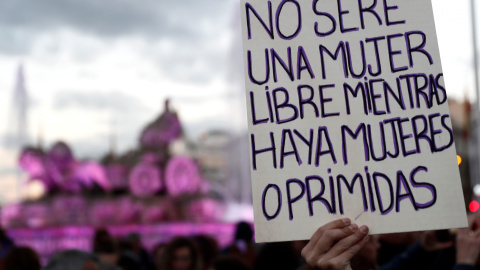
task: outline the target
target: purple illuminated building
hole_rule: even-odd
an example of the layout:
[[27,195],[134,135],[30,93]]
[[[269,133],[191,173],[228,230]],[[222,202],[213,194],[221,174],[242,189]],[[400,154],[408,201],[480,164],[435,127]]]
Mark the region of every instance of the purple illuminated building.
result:
[[[185,235],[204,232],[218,238],[222,244],[230,241],[232,226],[218,222],[223,213],[222,203],[210,192],[207,184],[200,172],[196,161],[188,156],[170,156],[169,147],[172,142],[183,139],[182,126],[176,113],[170,108],[168,99],[165,103],[165,110],[141,131],[138,148],[119,155],[115,154],[113,149],[98,162],[91,160],[78,160],[67,143],[58,142],[46,151],[40,148],[26,147],[19,156],[19,165],[28,175],[29,180],[43,183],[46,193],[42,198],[3,207],[1,214],[1,221],[4,227],[8,229],[17,242],[42,249],[38,250],[44,258],[49,256],[58,250],[68,247],[73,248],[88,249],[93,231],[92,228],[97,226],[108,227],[117,235],[134,231],[141,234],[144,239],[150,239],[149,245],[168,240],[176,235]],[[164,238],[159,238],[162,233]]]
[[[30,201],[13,206],[2,215],[2,222],[7,228],[18,227],[41,227],[75,225],[144,224],[188,220],[203,221],[215,221],[219,218],[221,209],[214,199],[210,198],[208,186],[199,171],[196,161],[187,156],[170,156],[169,146],[172,142],[183,138],[182,126],[176,113],[170,107],[166,99],[164,111],[143,129],[139,137],[139,147],[121,155],[114,154],[113,148],[100,162],[78,160],[66,142],[58,142],[46,151],[40,148],[28,147],[24,149],[19,158],[19,165],[29,176],[30,180],[40,181],[45,187],[47,193],[39,201]],[[42,209],[51,209],[54,211],[46,211]]]

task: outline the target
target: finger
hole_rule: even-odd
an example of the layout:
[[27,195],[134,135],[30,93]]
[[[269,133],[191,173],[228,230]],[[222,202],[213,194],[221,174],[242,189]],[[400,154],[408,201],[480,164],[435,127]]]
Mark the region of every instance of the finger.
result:
[[312,240],[314,240],[314,242],[317,242],[323,234],[325,232],[329,230],[340,228],[342,228],[351,224],[351,220],[348,218],[343,218],[345,219],[341,219],[335,220],[326,224],[322,226],[318,229],[317,230],[312,237]]
[[341,263],[343,264],[350,261],[352,258],[354,256],[362,249],[369,240],[371,236],[365,235],[361,240],[357,242],[342,253],[337,256],[331,260],[333,264],[337,264]]
[[480,236],[480,230],[474,231],[468,230],[464,230],[462,231],[458,233],[457,232],[457,236],[460,236],[474,238],[479,238]]
[[469,234],[470,230],[468,229],[460,229],[457,231],[457,235],[467,236]]
[[317,242],[325,232],[329,230],[338,228],[342,228],[351,224],[351,222],[349,218],[343,218],[345,219],[340,219],[332,221],[320,227],[312,236],[310,241],[309,242],[302,251],[302,256],[306,257],[305,256],[306,252],[307,253],[314,248]]
[[317,242],[313,249],[314,253],[317,254],[321,254],[327,251],[328,250],[338,242],[353,234],[358,230],[358,226],[356,224],[352,224],[339,229],[332,229],[325,232],[322,236]]
[[364,225],[365,226],[361,226],[359,230],[358,230],[353,234],[343,239],[337,243],[330,249],[326,255],[325,254],[326,259],[334,258],[338,256],[351,248],[364,239],[368,232],[368,227]]

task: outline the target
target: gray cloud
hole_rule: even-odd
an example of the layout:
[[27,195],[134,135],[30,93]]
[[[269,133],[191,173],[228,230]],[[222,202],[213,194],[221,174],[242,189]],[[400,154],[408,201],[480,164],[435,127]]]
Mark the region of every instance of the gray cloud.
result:
[[117,91],[103,92],[71,90],[56,93],[53,103],[53,108],[60,113],[66,109],[75,109],[81,111],[104,111],[111,112],[112,117],[108,122],[100,123],[111,127],[113,123],[117,127],[117,132],[123,133],[138,132],[137,130],[141,124],[151,120],[147,117],[154,117],[157,112],[148,107],[142,102],[134,96]]
[[[67,108],[70,109],[94,111],[110,111],[112,114],[112,119],[101,122],[99,124],[109,127],[110,132],[112,132],[116,138],[117,144],[117,150],[124,150],[135,145],[137,139],[143,127],[147,125],[157,114],[161,113],[160,108],[157,112],[148,107],[135,97],[118,91],[104,92],[85,91],[75,90],[56,92],[53,107],[60,113]],[[101,134],[96,134],[91,138],[83,139],[70,142],[75,151],[76,155],[80,158],[98,158],[105,154],[109,147],[108,139],[113,134],[103,133]]]
[[159,68],[166,74],[173,79],[181,81],[189,81],[197,83],[206,83],[215,76],[220,77],[224,76],[227,71],[226,67],[227,63],[226,58],[225,60],[226,55],[222,53],[221,49],[207,45],[203,45],[200,41],[198,45],[190,44],[183,44],[179,45],[183,49],[178,49],[173,53],[167,55],[160,51],[151,50],[144,54],[151,56]]
[[12,131],[2,134],[0,138],[0,146],[1,146],[5,149],[19,151],[24,147],[22,146],[33,144],[31,143],[36,143],[32,137],[28,136],[23,143],[23,145],[19,145],[19,140],[17,134],[16,134]]
[[[228,53],[221,45],[221,39],[231,27],[232,5],[238,0],[193,0],[171,1],[147,0],[106,0],[102,1],[96,0],[2,0],[0,4],[0,32],[5,34],[0,37],[0,53],[13,55],[20,54],[27,55],[35,44],[36,38],[42,34],[51,34],[60,29],[69,29],[95,37],[106,42],[119,39],[134,37],[143,39],[146,43],[143,53],[147,59],[153,61],[162,72],[173,79],[201,83],[206,82],[217,76],[225,76],[226,63],[224,59]],[[167,51],[154,45],[163,40],[167,40],[172,44],[173,50]]]
[[63,91],[57,92],[54,98],[54,109],[61,110],[71,107],[88,110],[112,110],[116,113],[123,113],[128,114],[132,112],[145,112],[147,109],[142,102],[133,96],[125,94],[119,91],[101,92],[77,90],[67,90]]
[[108,153],[109,149],[108,134],[105,134],[104,138],[99,138],[99,136],[94,136],[81,140],[77,140],[69,142],[68,143],[71,147],[76,158],[80,160],[92,159],[96,160],[100,159]]
[[200,34],[199,23],[203,20],[215,20],[221,16],[230,1],[220,0],[193,0],[171,1],[143,0],[139,1],[131,0],[107,0],[103,1],[93,0],[46,0],[42,1],[32,0],[2,0],[0,4],[0,25],[40,31],[47,31],[67,27],[77,29],[81,31],[107,37],[115,37],[136,34],[145,35],[149,37],[170,36],[195,36]]
[[28,31],[9,27],[4,25],[0,25],[0,33],[2,33],[0,40],[0,52],[11,55],[22,55],[28,53],[33,43],[34,38],[32,34]]
[[[1,2],[0,7],[1,12],[0,23],[4,25],[34,29],[38,31],[46,31],[63,27],[75,28],[87,32],[92,32],[103,35],[115,35],[124,32],[129,32],[136,26],[140,26],[152,16],[141,16],[137,19],[132,19],[138,14],[146,15],[142,11],[137,9],[137,12],[125,12],[130,8],[136,7],[135,6],[129,7],[123,4],[117,5],[107,5],[109,1],[72,1],[68,0],[26,1],[7,0]],[[153,24],[151,22],[146,24]]]
[[228,121],[224,119],[219,119],[216,118],[212,119],[207,119],[192,123],[185,127],[185,131],[188,137],[192,139],[196,139],[203,133],[212,130],[226,130],[226,129],[229,125]]

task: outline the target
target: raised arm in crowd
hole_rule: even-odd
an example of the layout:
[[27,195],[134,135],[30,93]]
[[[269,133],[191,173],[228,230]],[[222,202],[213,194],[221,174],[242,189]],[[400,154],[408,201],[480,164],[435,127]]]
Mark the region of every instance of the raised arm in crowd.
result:
[[[365,226],[357,226],[347,218],[333,221],[322,226],[314,233],[309,242],[301,252],[310,269],[333,270],[364,270],[375,269],[386,270],[417,269],[426,270],[430,269],[435,270],[445,269],[462,270],[475,270],[480,252],[480,216],[469,216],[469,228],[459,229],[454,240],[443,242],[438,239],[435,231],[428,231],[421,234],[419,241],[384,265],[377,267],[377,252],[380,246],[377,235],[368,235],[369,228]],[[453,259],[449,260],[448,252],[454,254]]]

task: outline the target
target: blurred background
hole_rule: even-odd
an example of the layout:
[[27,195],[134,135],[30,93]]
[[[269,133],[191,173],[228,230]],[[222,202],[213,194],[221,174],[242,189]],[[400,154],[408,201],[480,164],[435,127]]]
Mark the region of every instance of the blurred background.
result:
[[176,112],[181,122],[184,142],[196,144],[213,131],[235,136],[245,133],[246,121],[242,84],[241,39],[237,1],[183,1],[179,3],[167,3],[155,1],[97,1],[9,1],[0,3],[0,88],[1,118],[0,181],[3,191],[0,196],[1,203],[18,200],[22,193],[17,173],[19,150],[26,145],[40,146],[47,149],[57,141],[66,142],[77,159],[99,160],[110,151],[120,154],[138,147],[141,130],[164,111],[164,101],[169,98],[171,109]]
[[[194,230],[212,233],[224,232],[223,244],[231,240],[233,229],[232,223],[240,220],[253,221],[250,180],[239,5],[239,0],[185,0],[181,1],[85,0],[2,0],[0,4],[0,205],[2,209],[2,224],[18,242],[25,243],[44,251],[43,256],[49,256],[62,247],[87,247],[93,232],[91,227],[109,225],[117,236],[134,231],[153,236],[160,230],[166,238],[179,234],[187,234]],[[475,31],[475,19],[480,10],[472,10],[472,2],[468,0],[432,0],[439,44],[454,130],[466,203],[472,211],[479,211],[476,194],[480,196],[478,136],[479,110],[477,98]],[[53,235],[69,235],[64,231],[48,230],[52,228],[76,228],[77,240],[68,242],[44,242]],[[163,239],[156,238],[147,243],[150,247]],[[207,228],[190,224],[211,224]],[[35,238],[32,231],[39,232]]]

